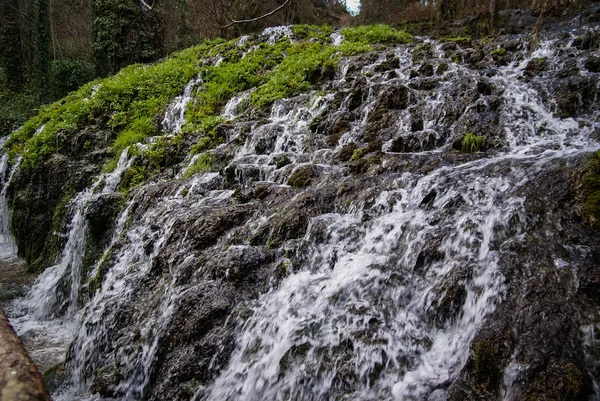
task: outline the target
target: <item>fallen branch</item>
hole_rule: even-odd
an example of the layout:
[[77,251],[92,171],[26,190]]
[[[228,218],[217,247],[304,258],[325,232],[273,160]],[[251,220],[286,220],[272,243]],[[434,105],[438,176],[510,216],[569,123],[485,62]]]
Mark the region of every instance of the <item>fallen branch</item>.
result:
[[231,18],[227,17],[226,18],[230,21],[232,22],[227,25],[223,26],[220,27],[223,28],[228,28],[234,25],[238,24],[254,22],[265,18],[274,14],[285,7],[287,4],[291,2],[291,0],[286,0],[283,4],[270,12],[263,15],[262,16],[250,19],[240,20],[235,20]]
[[32,401],[52,401],[45,388],[40,375],[36,367],[28,355],[21,341],[9,323],[0,306],[0,401],[17,401],[21,400]]

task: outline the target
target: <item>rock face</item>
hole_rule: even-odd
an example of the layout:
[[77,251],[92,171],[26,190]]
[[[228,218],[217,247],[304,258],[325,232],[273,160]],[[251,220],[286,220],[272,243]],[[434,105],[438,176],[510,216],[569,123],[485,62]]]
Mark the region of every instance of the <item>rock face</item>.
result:
[[[342,58],[335,74],[319,74],[310,93],[276,101],[269,111],[244,105],[249,93],[234,94],[222,113],[227,119],[196,144],[190,139],[170,142],[164,153],[145,160],[138,144],[123,153],[115,171],[101,173],[112,134],[86,133],[88,146],[78,147],[82,139],[62,138],[56,152],[41,168],[17,170],[3,194],[12,206],[12,227],[20,252],[35,270],[48,267],[28,295],[9,310],[23,331],[33,321],[49,333],[68,327],[70,345],[63,374],[51,382],[57,399],[163,400],[562,400],[592,400],[599,375],[600,243],[584,208],[595,181],[588,166],[599,148],[597,47],[588,46],[587,30],[563,21],[545,31],[536,49],[530,51],[522,34],[506,34],[490,42],[425,40]],[[68,181],[70,197],[58,188]],[[218,136],[220,146],[206,145]],[[143,175],[158,164],[151,177]]]

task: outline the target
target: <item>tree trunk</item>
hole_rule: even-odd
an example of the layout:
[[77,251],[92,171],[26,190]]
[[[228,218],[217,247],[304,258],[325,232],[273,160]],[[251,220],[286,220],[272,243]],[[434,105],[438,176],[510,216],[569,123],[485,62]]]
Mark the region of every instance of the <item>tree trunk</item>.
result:
[[490,0],[490,18],[492,27],[494,27],[496,22],[497,12],[497,0]]
[[50,45],[51,45],[49,11],[49,0],[36,0],[35,4],[36,14],[36,44],[35,71],[38,94],[38,99],[41,104],[50,101],[50,88],[49,88],[51,64]]
[[23,77],[24,63],[22,49],[20,21],[21,17],[19,10],[19,2],[16,0],[7,0],[5,1],[0,1],[0,15],[4,18],[0,24],[0,66],[4,67],[4,71],[6,75],[8,88],[14,91],[18,91],[24,86]]
[[0,306],[0,401],[51,401],[42,381],[40,374],[28,355],[22,343],[10,325]]

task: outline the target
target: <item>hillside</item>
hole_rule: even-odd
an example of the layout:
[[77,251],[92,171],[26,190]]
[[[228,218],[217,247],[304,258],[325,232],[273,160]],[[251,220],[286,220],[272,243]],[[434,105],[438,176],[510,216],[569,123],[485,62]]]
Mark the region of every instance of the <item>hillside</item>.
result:
[[524,12],[505,12],[505,34],[475,40],[465,36],[441,38],[416,37],[384,25],[333,30],[327,27],[299,26],[268,28],[262,34],[205,42],[152,64],[129,66],[110,78],[94,81],[43,109],[5,141],[2,177],[3,233],[10,227],[20,256],[37,279],[28,294],[7,305],[10,319],[43,370],[55,400],[332,400],[591,399],[597,385],[600,245],[596,242],[600,201],[599,117],[600,31],[586,18],[564,18],[547,25],[538,36],[529,34],[537,18]]

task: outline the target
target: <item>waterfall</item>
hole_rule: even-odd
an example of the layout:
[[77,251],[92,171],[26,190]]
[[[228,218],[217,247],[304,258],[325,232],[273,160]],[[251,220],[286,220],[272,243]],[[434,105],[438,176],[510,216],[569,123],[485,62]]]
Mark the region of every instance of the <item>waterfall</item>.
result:
[[84,251],[88,229],[85,212],[91,199],[115,191],[123,172],[129,166],[128,149],[125,149],[120,156],[116,169],[110,173],[100,175],[91,186],[75,196],[70,207],[72,215],[68,228],[68,236],[59,263],[49,267],[37,278],[26,297],[14,301],[8,308],[12,323],[18,335],[34,345],[35,350],[31,354],[32,358],[45,369],[64,361],[66,350],[72,339],[76,315],[80,308],[79,301],[80,292],[83,285],[82,274]]
[[[223,102],[224,143],[209,151],[216,161],[211,171],[186,176],[202,155],[188,156],[169,177],[135,188],[119,216],[112,237],[89,275],[99,278],[98,287],[83,304],[82,264],[88,230],[86,212],[93,198],[114,192],[132,160],[125,149],[115,170],[100,177],[71,201],[67,240],[60,260],[40,275],[27,296],[11,304],[11,317],[19,334],[43,344],[40,349],[53,364],[63,360],[69,346],[64,382],[53,394],[54,400],[156,400],[167,395],[196,401],[361,400],[447,400],[447,390],[467,366],[475,339],[509,295],[511,246],[524,241],[532,227],[527,193],[550,168],[579,161],[581,156],[600,149],[598,111],[594,107],[576,117],[558,116],[558,102],[548,96],[555,76],[523,77],[531,61],[544,56],[557,71],[567,62],[564,40],[543,39],[536,51],[521,50],[515,60],[491,68],[475,67],[450,58],[448,44],[428,39],[416,46],[397,46],[342,61],[336,78],[322,85],[322,89],[278,101],[255,121],[250,109],[251,89]],[[515,350],[504,368],[499,384],[505,401],[519,400],[523,378],[530,372]],[[187,106],[202,80],[197,77],[167,107],[161,125],[168,134],[181,132]],[[269,43],[294,35],[289,26],[265,29],[261,37]],[[465,149],[465,137],[485,135],[485,148]],[[581,328],[588,348],[598,343],[593,323]],[[557,268],[575,270],[568,261],[552,256]],[[2,190],[2,234],[9,220]],[[336,47],[344,42],[342,34],[330,36]],[[0,164],[1,179],[7,175],[7,158]],[[304,181],[296,185],[292,179],[305,172]],[[431,72],[419,70],[429,62]]]

